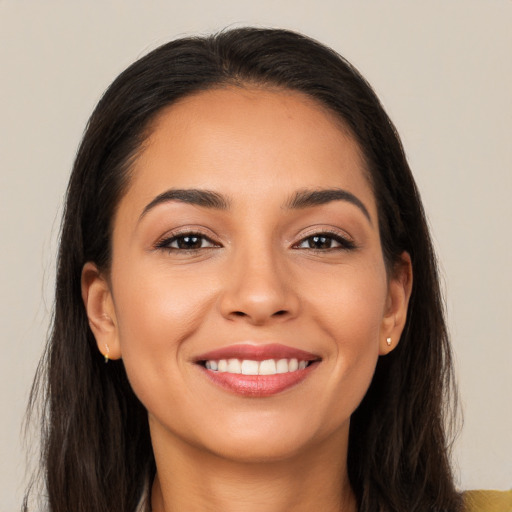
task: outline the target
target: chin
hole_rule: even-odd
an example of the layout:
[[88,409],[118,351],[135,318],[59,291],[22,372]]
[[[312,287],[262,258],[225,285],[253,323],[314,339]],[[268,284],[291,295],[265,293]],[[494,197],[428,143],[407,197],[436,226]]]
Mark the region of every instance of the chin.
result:
[[212,455],[234,462],[249,464],[268,463],[279,462],[295,458],[303,452],[307,450],[308,443],[301,439],[295,439],[288,436],[275,436],[271,438],[263,436],[255,436],[247,437],[245,436],[231,441],[222,445],[210,446],[208,450]]
[[348,439],[348,432],[349,420],[343,428],[330,430],[328,421],[316,422],[304,417],[298,419],[290,417],[284,422],[282,413],[278,418],[260,417],[257,422],[240,421],[229,424],[217,425],[206,433],[196,446],[215,456],[235,462],[244,463],[270,463],[295,459],[312,450],[318,450],[322,446],[332,446],[331,441],[338,447]]

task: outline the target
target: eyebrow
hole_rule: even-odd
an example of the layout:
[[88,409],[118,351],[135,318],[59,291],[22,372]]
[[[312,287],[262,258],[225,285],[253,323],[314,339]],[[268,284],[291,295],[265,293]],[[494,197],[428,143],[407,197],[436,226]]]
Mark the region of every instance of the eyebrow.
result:
[[170,189],[158,195],[145,207],[140,216],[139,220],[143,218],[148,212],[160,204],[172,201],[176,201],[212,209],[226,210],[229,208],[230,204],[229,200],[220,194],[209,190],[193,189]]
[[372,225],[372,221],[368,210],[360,199],[351,193],[343,189],[335,189],[305,190],[297,191],[285,206],[291,209],[299,209],[326,204],[335,201],[345,201],[350,203],[359,208]]
[[[231,201],[226,197],[219,193],[212,191],[200,189],[170,189],[155,197],[144,209],[139,217],[139,221],[151,210],[158,205],[172,201],[176,201],[212,209],[222,210],[226,210],[230,208]],[[345,201],[354,205],[359,208],[372,225],[372,221],[369,212],[361,200],[351,193],[343,189],[337,189],[302,190],[295,192],[291,198],[283,205],[287,209],[301,209],[326,204],[335,201]]]

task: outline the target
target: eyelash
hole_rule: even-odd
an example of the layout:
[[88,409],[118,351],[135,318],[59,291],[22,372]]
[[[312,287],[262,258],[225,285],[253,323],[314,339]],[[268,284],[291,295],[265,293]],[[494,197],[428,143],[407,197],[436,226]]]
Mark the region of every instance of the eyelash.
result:
[[[157,243],[155,247],[157,249],[161,249],[166,250],[170,252],[194,253],[200,250],[216,248],[221,246],[215,242],[209,237],[202,233],[198,232],[188,232],[178,233],[164,239]],[[198,239],[201,244],[205,241],[212,245],[206,247],[189,248],[171,247],[171,244],[185,239],[188,238],[194,238]]]
[[[353,241],[348,238],[342,236],[338,233],[328,232],[316,232],[311,234],[306,237],[302,238],[298,243],[294,245],[294,248],[311,250],[317,252],[324,252],[340,250],[352,250],[356,249],[356,245]],[[300,248],[299,246],[308,241],[315,239],[319,239],[330,240],[335,242],[340,245],[336,247],[319,248],[309,247]]]
[[[199,232],[185,232],[172,235],[162,240],[156,244],[155,249],[163,249],[172,252],[179,252],[187,254],[191,253],[195,253],[200,250],[209,249],[220,247],[220,245],[204,234]],[[327,232],[315,232],[303,238],[292,247],[295,249],[304,249],[319,252],[323,252],[341,250],[351,250],[356,249],[356,244],[351,240],[337,233]],[[195,238],[202,245],[206,240],[210,245],[206,247],[183,248],[177,247],[172,247],[171,245],[187,238]],[[336,247],[319,248],[311,247],[299,247],[305,243],[314,240],[315,238],[333,242],[340,244]]]

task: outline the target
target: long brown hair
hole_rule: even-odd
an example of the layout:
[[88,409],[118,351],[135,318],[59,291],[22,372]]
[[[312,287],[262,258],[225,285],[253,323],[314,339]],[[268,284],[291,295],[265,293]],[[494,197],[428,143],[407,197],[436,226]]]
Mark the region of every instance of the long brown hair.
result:
[[34,407],[38,397],[44,401],[42,459],[48,511],[55,512],[133,512],[155,470],[146,412],[129,385],[122,360],[105,365],[90,330],[81,297],[80,278],[84,262],[93,261],[103,270],[109,270],[112,221],[116,207],[129,183],[131,164],[146,137],[152,120],[161,109],[194,92],[227,85],[256,84],[300,91],[315,99],[341,118],[360,145],[377,202],[384,259],[390,272],[404,250],[412,257],[414,283],[405,330],[396,351],[379,359],[371,387],[351,419],[348,462],[349,477],[361,512],[458,511],[460,499],[455,490],[449,463],[446,426],[452,416],[452,363],[435,258],[421,201],[396,130],[370,86],[351,64],[328,48],[304,36],[285,30],[244,28],[225,31],[213,36],[178,39],[158,48],[128,67],[109,87],[91,117],[77,155],[69,183],[58,256],[56,292],[52,330],[33,388],[30,407]]

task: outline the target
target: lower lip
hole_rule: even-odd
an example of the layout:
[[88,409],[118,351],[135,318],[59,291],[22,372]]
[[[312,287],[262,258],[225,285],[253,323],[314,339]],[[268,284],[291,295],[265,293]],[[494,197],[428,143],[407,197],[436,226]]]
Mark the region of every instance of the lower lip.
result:
[[316,361],[304,369],[280,374],[270,375],[252,375],[236,374],[209,370],[201,366],[207,377],[217,385],[235,394],[248,397],[265,397],[274,395],[282,392],[298,384],[308,377],[314,369],[319,365]]

